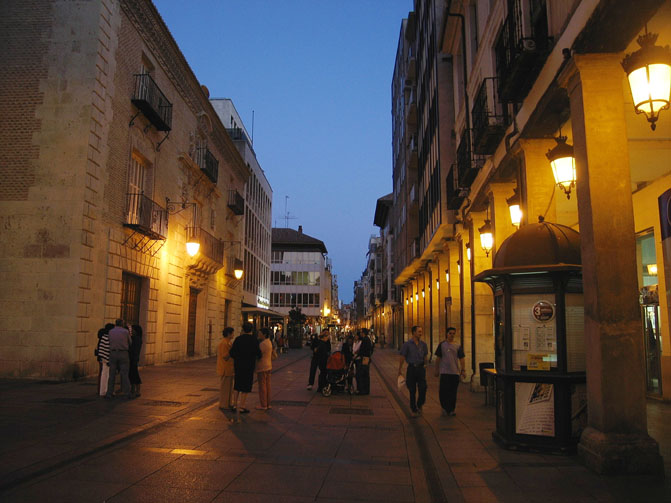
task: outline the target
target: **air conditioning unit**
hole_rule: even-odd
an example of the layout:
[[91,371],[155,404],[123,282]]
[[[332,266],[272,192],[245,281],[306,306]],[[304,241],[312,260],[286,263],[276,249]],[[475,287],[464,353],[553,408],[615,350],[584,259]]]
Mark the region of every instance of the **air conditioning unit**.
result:
[[522,46],[523,51],[528,52],[535,52],[537,48],[536,41],[532,39],[522,39]]

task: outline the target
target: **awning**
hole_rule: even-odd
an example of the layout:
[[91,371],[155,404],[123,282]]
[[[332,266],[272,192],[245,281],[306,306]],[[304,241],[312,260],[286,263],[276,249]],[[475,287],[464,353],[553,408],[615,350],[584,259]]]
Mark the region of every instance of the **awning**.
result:
[[268,316],[272,318],[284,318],[289,315],[287,315],[268,309],[261,308],[256,306],[244,306],[244,304],[240,310],[244,313],[249,313]]

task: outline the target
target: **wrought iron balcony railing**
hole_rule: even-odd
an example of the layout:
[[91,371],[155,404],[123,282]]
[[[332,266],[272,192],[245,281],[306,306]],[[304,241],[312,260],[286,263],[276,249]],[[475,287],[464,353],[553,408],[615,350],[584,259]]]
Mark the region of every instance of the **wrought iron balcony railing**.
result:
[[203,229],[198,227],[187,227],[186,232],[187,236],[187,240],[194,239],[200,244],[199,253],[203,256],[220,265],[223,266],[224,250],[224,243]]
[[551,40],[548,36],[548,25],[546,5],[546,1],[530,2],[530,28],[525,29],[521,0],[508,0],[508,12],[498,39],[495,45],[495,54],[500,98],[507,102],[521,102],[529,92],[545,61],[549,52]]
[[471,131],[465,130],[462,134],[457,150],[457,175],[458,185],[460,189],[469,187],[477,175],[483,160],[475,156],[471,144]]
[[229,190],[228,207],[232,210],[235,215],[243,215],[245,210],[245,206],[244,199],[237,190],[233,189]]
[[197,150],[197,163],[205,175],[216,185],[218,178],[218,161],[207,147],[199,147]]
[[172,127],[172,105],[154,81],[149,74],[135,74],[135,83],[134,94],[131,101],[159,131],[170,131]]
[[168,229],[168,211],[143,194],[139,193],[127,193],[126,217],[124,226],[130,228],[155,240],[166,240]]
[[509,121],[507,111],[507,106],[498,99],[498,93],[495,78],[485,78],[482,83],[475,98],[472,109],[473,131],[473,150],[475,154],[488,155],[492,155],[495,151],[504,134]]
[[462,192],[459,187],[458,169],[456,164],[452,164],[446,180],[446,185],[447,207],[450,210],[458,210],[463,202]]

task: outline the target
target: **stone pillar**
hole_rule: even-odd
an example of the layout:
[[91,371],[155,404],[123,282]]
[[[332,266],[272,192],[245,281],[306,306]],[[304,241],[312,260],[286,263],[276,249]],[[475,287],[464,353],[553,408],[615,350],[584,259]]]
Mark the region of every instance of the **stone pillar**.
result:
[[624,117],[623,74],[618,54],[595,54],[591,55],[575,55],[559,76],[559,82],[569,93],[577,174],[577,195],[581,241],[585,311],[585,332],[588,414],[589,425],[582,434],[578,449],[586,464],[600,473],[646,473],[663,474],[663,465],[657,443],[647,433],[644,354],[638,297],[633,213],[627,135]]
[[[493,312],[493,297],[491,289],[486,283],[471,283],[474,294],[475,318],[471,323],[475,323],[476,337],[475,372],[479,372],[478,366],[479,362],[494,362]],[[471,213],[474,237],[471,242],[472,266],[468,280],[480,272],[492,268],[493,250],[488,257],[481,246],[479,229],[484,223],[486,216],[485,212]],[[479,374],[471,383],[479,389]]]
[[523,206],[523,224],[537,223],[539,216],[544,215],[548,222],[558,223],[556,213],[556,198],[564,196],[562,191],[556,192],[556,185],[546,153],[556,145],[556,141],[549,139],[519,139],[523,154],[522,176],[524,180],[522,192]]
[[492,183],[490,187],[491,212],[490,219],[492,223],[494,240],[493,252],[489,256],[493,256],[498,248],[504,240],[518,229],[512,223],[510,217],[510,211],[507,202],[507,198],[511,197],[514,193],[515,183]]

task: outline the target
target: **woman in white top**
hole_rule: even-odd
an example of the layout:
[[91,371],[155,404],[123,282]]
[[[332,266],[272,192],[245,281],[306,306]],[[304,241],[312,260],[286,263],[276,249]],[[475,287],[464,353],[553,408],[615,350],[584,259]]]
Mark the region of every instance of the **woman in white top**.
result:
[[270,400],[270,381],[272,366],[272,357],[273,349],[269,329],[264,327],[260,329],[258,338],[260,342],[259,346],[262,354],[261,358],[256,365],[257,379],[259,391],[259,397],[260,405],[255,409],[264,410],[271,409]]

